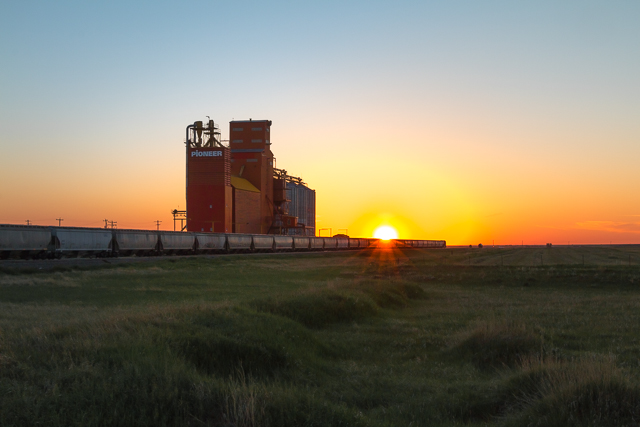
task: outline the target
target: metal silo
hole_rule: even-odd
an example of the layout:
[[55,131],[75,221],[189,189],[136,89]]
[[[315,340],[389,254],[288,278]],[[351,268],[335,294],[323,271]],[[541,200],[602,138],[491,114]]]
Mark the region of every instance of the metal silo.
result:
[[292,180],[287,182],[287,191],[290,202],[288,204],[288,214],[298,218],[298,229],[288,231],[291,234],[300,234],[312,236],[315,235],[315,190],[310,189],[301,181]]

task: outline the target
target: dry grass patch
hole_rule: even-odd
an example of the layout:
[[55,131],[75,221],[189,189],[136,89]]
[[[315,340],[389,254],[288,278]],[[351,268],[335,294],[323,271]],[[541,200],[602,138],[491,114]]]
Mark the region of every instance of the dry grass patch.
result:
[[77,277],[71,277],[66,273],[58,273],[60,272],[46,275],[0,275],[0,286],[24,286],[28,287],[43,286],[70,287],[76,287],[81,286]]
[[520,396],[518,407],[522,410],[506,419],[506,426],[628,426],[637,426],[640,421],[640,386],[630,380],[627,374],[617,367],[612,357],[593,357],[569,361],[561,361],[550,359],[543,362],[533,359],[525,360],[522,365],[522,372],[511,379],[508,388]]

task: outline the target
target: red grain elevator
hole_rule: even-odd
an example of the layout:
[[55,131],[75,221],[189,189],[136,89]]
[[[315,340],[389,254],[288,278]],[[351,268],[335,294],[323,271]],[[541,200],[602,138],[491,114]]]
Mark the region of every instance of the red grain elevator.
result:
[[206,125],[201,121],[197,121],[186,127],[186,168],[187,230],[198,232],[214,232],[227,233],[232,232],[232,216],[231,155],[230,150],[221,144],[219,128],[214,124],[212,119]]
[[264,234],[315,235],[315,191],[308,188],[301,178],[288,175],[286,170],[274,168],[274,158],[271,148],[271,120],[250,120],[230,121],[228,147],[222,144],[219,129],[211,119],[206,123],[197,120],[186,128],[186,185],[187,211],[173,210],[174,222],[177,215],[184,215],[187,221],[186,230],[194,232]]
[[274,221],[273,180],[273,154],[270,149],[270,129],[272,122],[268,120],[249,120],[230,122],[229,145],[231,157],[231,175],[246,180],[256,188],[260,193],[255,205],[259,212],[259,223],[246,225],[248,230],[255,233],[268,234]]

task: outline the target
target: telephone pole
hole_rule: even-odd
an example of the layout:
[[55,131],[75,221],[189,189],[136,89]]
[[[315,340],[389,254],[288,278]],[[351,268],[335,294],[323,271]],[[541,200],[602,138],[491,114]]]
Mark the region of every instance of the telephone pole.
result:
[[56,219],[59,223],[58,227],[59,225],[59,227],[61,226],[61,222],[65,219],[59,218]]
[[28,219],[25,221],[27,225],[31,225],[30,219],[29,221]]
[[155,221],[157,226],[157,230],[159,231],[159,226],[162,221],[158,220]]

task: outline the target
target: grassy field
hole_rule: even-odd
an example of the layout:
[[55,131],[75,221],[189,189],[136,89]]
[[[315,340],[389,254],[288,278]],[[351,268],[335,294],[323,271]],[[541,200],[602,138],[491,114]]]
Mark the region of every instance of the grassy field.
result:
[[415,250],[379,249],[363,252],[176,258],[91,268],[63,267],[46,270],[0,267],[0,425],[89,426],[93,425],[186,426],[638,426],[640,422],[640,248],[635,246]]

